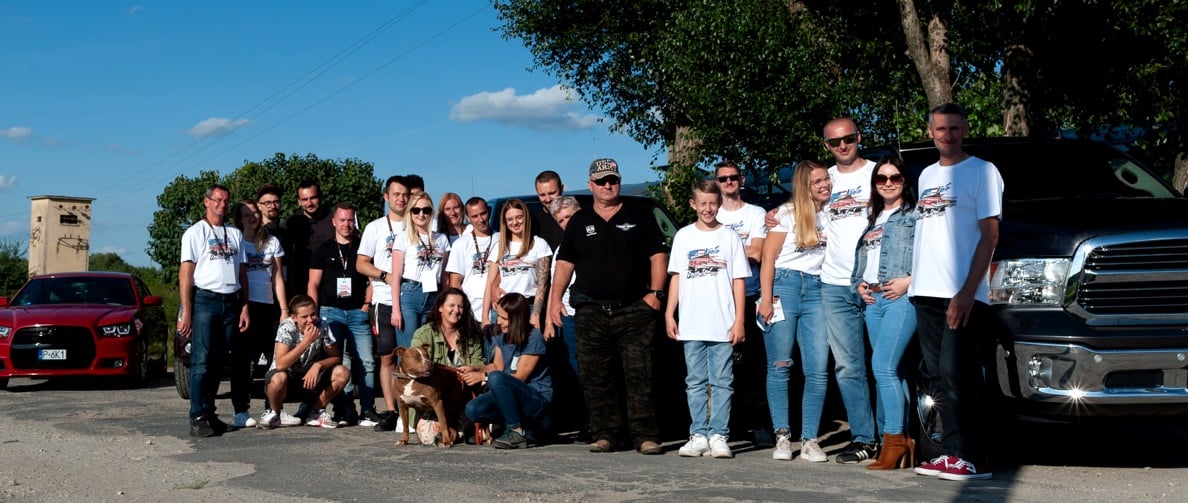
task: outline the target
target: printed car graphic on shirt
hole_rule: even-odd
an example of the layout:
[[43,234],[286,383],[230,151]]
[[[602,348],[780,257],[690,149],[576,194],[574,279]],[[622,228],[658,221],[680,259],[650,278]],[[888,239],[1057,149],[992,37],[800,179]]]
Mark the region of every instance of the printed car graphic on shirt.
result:
[[688,255],[688,262],[686,278],[691,278],[714,275],[726,267],[726,262],[716,256],[720,254],[720,246],[708,249],[699,249],[691,250]]
[[943,215],[948,207],[953,207],[956,203],[956,199],[952,198],[947,198],[945,193],[951,190],[951,183],[938,187],[930,187],[921,190],[921,195],[917,206],[918,218],[927,218],[935,216]]
[[861,240],[861,246],[867,250],[871,250],[880,245],[881,240],[883,233],[883,224],[879,224],[864,234]]
[[827,212],[830,220],[836,220],[856,216],[863,216],[866,209],[866,200],[857,198],[862,195],[862,188],[852,188],[847,190],[836,192],[831,194]]
[[527,274],[534,269],[534,263],[514,256],[509,254],[500,262],[500,272],[504,277],[523,274]]

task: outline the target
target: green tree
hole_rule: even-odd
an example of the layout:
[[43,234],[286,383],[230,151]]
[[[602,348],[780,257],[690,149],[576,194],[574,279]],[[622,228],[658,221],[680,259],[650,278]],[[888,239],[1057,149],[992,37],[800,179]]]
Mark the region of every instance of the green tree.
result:
[[322,204],[331,205],[343,202],[351,203],[356,208],[359,221],[363,223],[379,216],[382,210],[382,201],[379,196],[381,180],[375,177],[372,164],[355,159],[336,160],[320,159],[312,154],[301,156],[278,153],[271,158],[258,162],[248,162],[231,173],[222,176],[216,171],[204,171],[194,178],[179,176],[170,183],[157,198],[159,208],[149,227],[150,238],[146,252],[161,268],[162,276],[175,283],[179,266],[181,236],[188,227],[202,218],[205,212],[203,198],[206,188],[216,182],[230,188],[232,200],[254,199],[259,186],[272,183],[282,187],[285,195],[282,199],[282,216],[300,211],[296,198],[296,190],[303,180],[314,180],[319,183],[323,194]]
[[28,280],[28,264],[26,256],[26,250],[23,250],[21,242],[9,239],[0,240],[0,296],[11,296]]

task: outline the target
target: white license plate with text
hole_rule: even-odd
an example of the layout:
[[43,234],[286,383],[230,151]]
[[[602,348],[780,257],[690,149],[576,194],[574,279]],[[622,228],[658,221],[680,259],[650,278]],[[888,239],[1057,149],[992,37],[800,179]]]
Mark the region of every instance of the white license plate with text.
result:
[[43,349],[39,351],[39,360],[67,360],[67,349]]

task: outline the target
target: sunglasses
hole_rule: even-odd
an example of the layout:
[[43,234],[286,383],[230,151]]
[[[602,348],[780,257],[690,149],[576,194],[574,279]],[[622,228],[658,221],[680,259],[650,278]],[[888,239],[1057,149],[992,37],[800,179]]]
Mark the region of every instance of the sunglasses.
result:
[[613,185],[617,185],[621,182],[619,177],[610,176],[592,181],[596,186],[605,186],[608,184]]
[[431,215],[434,209],[430,207],[415,207],[408,210],[414,215],[420,215],[422,214],[427,215]]
[[858,132],[836,138],[825,139],[825,141],[830,147],[835,148],[839,147],[843,143],[850,144],[854,144],[857,142]]
[[889,176],[881,174],[876,174],[874,178],[876,185],[883,185],[890,181],[894,185],[902,185],[906,179],[900,174],[893,174]]
[[716,178],[719,183],[738,182],[742,179],[741,175],[736,174],[732,175],[720,176]]

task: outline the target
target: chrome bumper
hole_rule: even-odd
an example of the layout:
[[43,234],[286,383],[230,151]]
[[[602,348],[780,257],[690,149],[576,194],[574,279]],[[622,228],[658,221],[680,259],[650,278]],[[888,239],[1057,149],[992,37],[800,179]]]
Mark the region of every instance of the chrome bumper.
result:
[[[999,383],[1005,396],[1019,395],[1024,399],[1045,402],[1096,405],[1121,404],[1188,404],[1188,349],[1130,350],[1094,350],[1083,346],[1039,343],[1015,343],[1014,354],[1000,346],[998,353]],[[1019,383],[1019,393],[1009,390],[1011,381]],[[1007,373],[1016,372],[1016,379],[1010,379]]]

